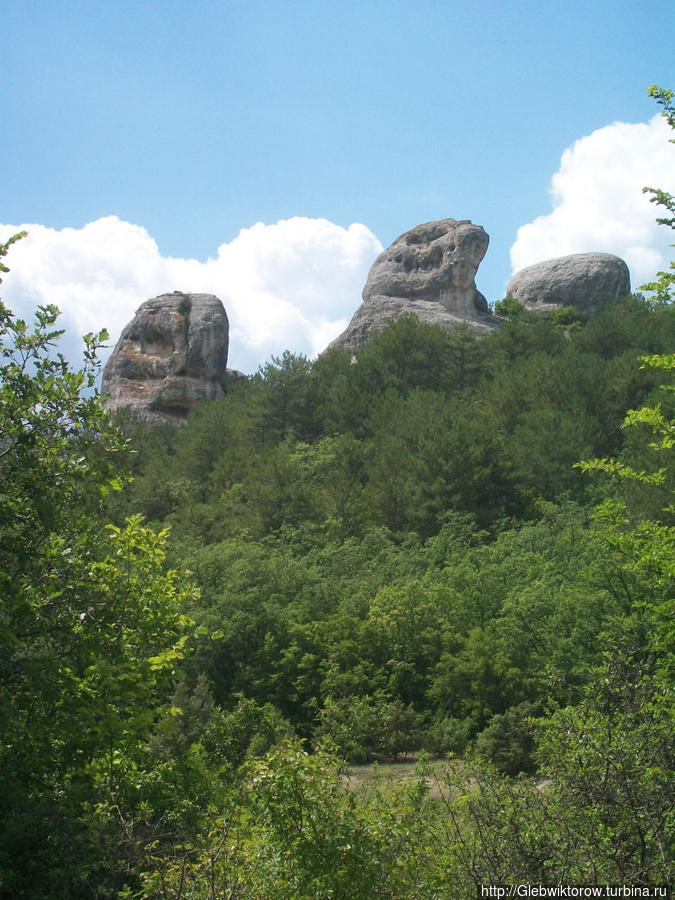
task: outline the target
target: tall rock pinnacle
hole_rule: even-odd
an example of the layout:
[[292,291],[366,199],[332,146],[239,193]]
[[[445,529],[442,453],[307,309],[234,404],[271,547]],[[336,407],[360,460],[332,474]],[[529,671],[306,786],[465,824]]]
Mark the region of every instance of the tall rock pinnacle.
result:
[[142,304],[133,319],[124,329],[104,369],[102,387],[106,408],[126,412],[132,420],[148,424],[180,424],[185,421],[190,408],[199,400],[216,398],[222,395],[229,376],[226,368],[228,348],[228,320],[222,302],[211,294],[186,294],[175,292],[161,295]]

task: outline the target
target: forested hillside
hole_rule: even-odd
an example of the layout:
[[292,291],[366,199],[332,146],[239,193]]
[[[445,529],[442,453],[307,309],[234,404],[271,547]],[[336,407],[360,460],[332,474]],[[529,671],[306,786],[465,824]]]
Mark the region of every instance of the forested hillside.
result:
[[[289,354],[266,365],[254,379],[233,386],[226,398],[196,407],[185,429],[133,431],[129,461],[135,479],[112,505],[116,521],[139,511],[155,527],[171,526],[171,564],[193,571],[201,597],[192,613],[200,628],[215,636],[190,658],[191,678],[206,674],[216,701],[229,709],[239,695],[273,707],[306,739],[328,733],[349,759],[365,760],[426,747],[433,752],[459,751],[498,715],[528,715],[551,700],[569,702],[598,658],[598,636],[609,620],[628,611],[631,595],[617,570],[621,558],[608,552],[592,513],[605,488],[574,465],[580,460],[614,455],[637,468],[653,468],[644,440],[621,427],[627,409],[659,401],[662,372],[640,365],[640,356],[665,353],[675,342],[671,309],[651,310],[644,301],[627,298],[584,326],[517,312],[499,333],[485,339],[421,324],[412,317],[394,324],[353,362],[348,352],[333,352],[314,363]],[[659,516],[673,485],[666,483],[620,490],[629,495],[635,515]]]
[[[497,306],[505,325],[485,338],[401,318],[357,355],[334,349],[314,362],[288,353],[230,388],[225,398],[195,406],[184,429],[146,429],[107,420],[92,387],[101,335],[89,337],[85,372],[75,373],[57,352],[56,309],[41,309],[32,328],[0,308],[3,355],[0,386],[0,728],[0,896],[40,898],[470,898],[482,882],[663,884],[672,879],[673,446],[675,321],[666,274],[653,298],[627,296],[584,323],[568,309],[543,317],[508,301]],[[421,760],[419,778],[395,788],[374,782],[349,790],[339,776],[350,763],[394,760],[413,753]],[[425,760],[442,757],[460,760],[445,772],[435,766],[435,790]]]

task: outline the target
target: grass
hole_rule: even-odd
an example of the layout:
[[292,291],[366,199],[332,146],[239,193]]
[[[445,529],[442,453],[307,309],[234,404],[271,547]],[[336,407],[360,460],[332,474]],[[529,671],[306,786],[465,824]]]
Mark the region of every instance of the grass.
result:
[[[375,763],[349,766],[343,776],[344,783],[349,789],[354,790],[365,788],[370,784],[379,788],[395,787],[417,779],[418,760],[412,758],[404,761],[385,763]],[[462,760],[449,761],[444,759],[429,760],[425,767],[424,778],[429,789],[429,796],[436,799],[446,796],[448,792],[446,774],[450,765],[456,777],[463,767]]]

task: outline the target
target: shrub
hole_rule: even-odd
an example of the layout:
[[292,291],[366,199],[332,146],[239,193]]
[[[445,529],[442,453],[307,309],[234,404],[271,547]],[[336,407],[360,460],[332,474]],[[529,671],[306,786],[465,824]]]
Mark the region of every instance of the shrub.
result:
[[411,706],[407,706],[398,698],[392,700],[380,691],[374,695],[342,698],[328,698],[318,717],[318,723],[315,733],[316,738],[326,736],[332,740],[341,756],[349,762],[362,763],[374,760],[395,759],[419,748],[422,743],[422,718]]
[[536,769],[532,756],[534,748],[533,728],[530,720],[541,711],[537,703],[525,702],[508,709],[505,713],[493,716],[487,726],[478,736],[476,742],[476,749],[479,755],[490,762],[501,772],[508,775],[515,775],[521,773],[531,773]]
[[434,756],[458,755],[463,752],[470,738],[472,724],[470,720],[445,717],[434,722],[429,728],[425,736],[424,745],[425,750]]

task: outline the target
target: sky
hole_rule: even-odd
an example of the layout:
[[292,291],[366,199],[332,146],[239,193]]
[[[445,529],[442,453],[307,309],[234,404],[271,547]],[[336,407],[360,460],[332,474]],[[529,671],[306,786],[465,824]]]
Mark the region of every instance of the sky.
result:
[[475,280],[490,303],[503,298],[512,271],[553,256],[597,250],[615,253],[628,261],[634,288],[668,265],[673,234],[653,222],[658,212],[641,190],[646,184],[675,192],[675,144],[647,89],[652,83],[675,89],[675,3],[669,0],[357,0],[0,0],[2,104],[0,108],[0,241],[21,228],[30,235],[12,248],[0,296],[17,314],[30,318],[37,304],[53,302],[62,310],[65,354],[77,358],[81,334],[107,326],[113,344],[142,301],[165,291],[209,291],[222,298],[230,321],[230,366],[249,373],[286,349],[313,357],[341,332],[358,306],[369,267],[383,247],[417,224],[442,218],[469,219],[487,230],[491,242]]

